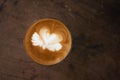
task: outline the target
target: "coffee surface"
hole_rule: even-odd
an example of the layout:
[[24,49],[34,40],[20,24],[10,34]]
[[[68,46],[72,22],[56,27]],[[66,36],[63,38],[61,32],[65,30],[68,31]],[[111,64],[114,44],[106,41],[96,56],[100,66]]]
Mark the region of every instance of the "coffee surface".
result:
[[[71,38],[70,33],[65,25],[59,21],[54,19],[44,19],[42,20],[41,20],[32,25],[28,30],[26,34],[25,40],[24,45],[25,43],[25,47],[27,52],[33,60],[40,64],[49,65],[55,64],[61,61],[66,57],[70,50],[71,46]],[[34,45],[36,40],[34,39],[32,40],[33,37],[35,33],[38,35],[39,35],[38,43],[35,44],[38,44],[38,45]],[[58,46],[54,46],[54,44],[62,45],[61,46],[59,50],[55,49],[52,50],[52,47],[56,48]],[[49,35],[53,35],[53,39],[53,40],[47,42],[44,41],[46,41],[51,38],[52,38],[52,36]],[[54,37],[55,34],[55,37],[57,36],[59,38],[55,38]],[[58,41],[57,43],[54,39],[58,40]],[[39,45],[39,43],[41,40],[41,44]],[[48,45],[43,44],[45,43]],[[46,35],[45,33],[46,31]],[[47,34],[48,33],[50,34]],[[49,44],[50,43],[52,44]]]

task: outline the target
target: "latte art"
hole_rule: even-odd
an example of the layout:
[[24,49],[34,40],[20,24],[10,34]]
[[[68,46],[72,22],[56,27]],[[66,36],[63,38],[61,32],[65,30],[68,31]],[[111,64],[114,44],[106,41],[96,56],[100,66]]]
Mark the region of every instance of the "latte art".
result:
[[58,35],[54,33],[50,34],[50,32],[47,28],[43,28],[38,32],[40,33],[34,32],[32,36],[32,40],[31,40],[33,45],[36,46],[42,47],[42,49],[47,49],[51,51],[58,51],[62,48],[62,44],[60,42],[62,41],[62,37],[61,37]]
[[25,46],[25,48],[29,56],[36,62],[43,65],[52,65],[58,63],[64,59],[68,54],[71,48],[72,40],[71,41],[71,36],[69,31],[65,25],[59,21],[54,19],[43,19],[41,20],[40,20],[35,23],[31,26],[30,27],[27,32],[25,38],[24,42]]

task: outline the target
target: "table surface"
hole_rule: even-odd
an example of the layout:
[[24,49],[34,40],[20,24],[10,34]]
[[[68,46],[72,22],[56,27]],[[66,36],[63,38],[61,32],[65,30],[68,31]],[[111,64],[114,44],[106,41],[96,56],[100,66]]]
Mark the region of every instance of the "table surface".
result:
[[[0,0],[0,55],[0,80],[120,80],[120,1],[118,0],[96,0],[92,1],[88,0]],[[25,50],[24,47],[23,42],[26,32],[30,25],[31,25],[38,20],[45,18],[53,18],[57,19],[61,21],[67,26],[71,33],[72,37],[72,48],[68,56],[63,61],[58,64],[51,66],[46,66],[40,65],[36,63],[27,55]]]

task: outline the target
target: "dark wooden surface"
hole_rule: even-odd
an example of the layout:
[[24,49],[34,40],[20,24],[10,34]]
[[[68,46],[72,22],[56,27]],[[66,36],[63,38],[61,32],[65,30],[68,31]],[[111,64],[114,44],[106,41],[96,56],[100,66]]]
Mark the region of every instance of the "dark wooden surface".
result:
[[[0,80],[120,80],[120,0],[0,0]],[[26,53],[24,48],[23,41],[26,32],[30,25],[34,23],[36,21],[43,18],[54,18],[60,20],[67,26],[71,33],[73,42],[72,48],[70,53],[65,60],[60,63],[56,65],[50,66],[43,66],[38,64],[33,61],[29,57]]]

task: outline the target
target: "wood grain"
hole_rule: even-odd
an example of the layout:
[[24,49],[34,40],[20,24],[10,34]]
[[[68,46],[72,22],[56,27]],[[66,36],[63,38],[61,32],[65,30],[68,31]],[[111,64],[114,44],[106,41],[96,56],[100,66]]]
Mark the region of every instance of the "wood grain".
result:
[[[92,1],[88,0],[0,0],[0,55],[0,80],[120,80],[120,26],[120,5],[119,0],[96,0]],[[72,35],[73,42],[72,49],[70,53],[66,59],[58,64],[51,66],[48,67],[37,64],[33,61],[29,57],[26,53],[23,44],[23,40],[25,36],[26,32],[30,25],[31,25],[38,20],[44,18],[54,18],[59,20],[66,24]]]

